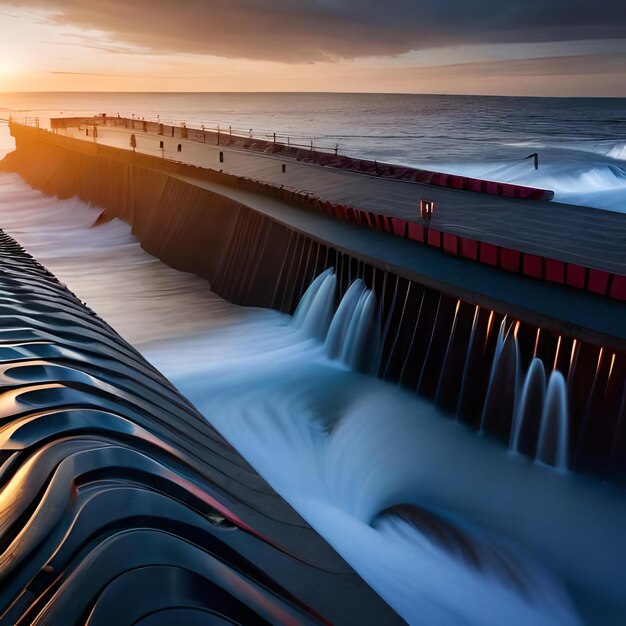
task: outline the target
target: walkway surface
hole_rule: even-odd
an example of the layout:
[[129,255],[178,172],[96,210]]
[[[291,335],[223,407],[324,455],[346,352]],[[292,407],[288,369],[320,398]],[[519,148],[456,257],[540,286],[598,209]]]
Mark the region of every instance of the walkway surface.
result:
[[[423,199],[435,200],[435,212],[430,224],[434,229],[541,256],[619,274],[626,274],[626,216],[620,213],[552,202],[507,198],[379,177],[300,162],[280,156],[202,143],[188,139],[166,137],[124,128],[98,127],[97,143],[130,150],[130,134],[135,133],[138,152],[160,156],[170,160],[218,170],[312,193],[325,200],[412,221],[418,221],[419,201]],[[67,135],[93,142],[83,130],[68,128]],[[159,141],[164,141],[164,149],[159,148]],[[220,151],[224,159],[220,163]]]

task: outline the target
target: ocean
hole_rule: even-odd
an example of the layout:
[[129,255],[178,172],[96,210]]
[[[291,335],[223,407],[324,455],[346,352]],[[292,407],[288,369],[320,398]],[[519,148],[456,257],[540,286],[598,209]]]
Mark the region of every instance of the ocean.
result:
[[[409,624],[518,626],[615,623],[616,610],[623,609],[626,501],[623,492],[578,475],[537,464],[439,414],[433,404],[412,393],[353,370],[347,361],[329,357],[328,346],[311,331],[320,320],[306,319],[316,307],[302,308],[295,318],[274,311],[232,305],[212,293],[206,280],[171,269],[142,250],[126,224],[116,220],[92,228],[100,210],[75,199],[50,198],[28,187],[16,174],[0,174],[0,225],[164,373],[200,411]],[[304,138],[314,137],[320,145],[340,144],[340,151],[365,157],[510,180],[556,189],[557,198],[617,211],[626,208],[626,101],[424,96],[264,94],[25,94],[0,97],[5,114],[34,117],[118,112],[191,124],[221,125]],[[407,504],[437,518],[455,539],[444,545],[397,512]],[[536,150],[541,154],[538,173],[524,157]],[[10,137],[0,133],[0,151],[11,149]]]
[[[210,127],[220,126],[270,136],[274,133],[307,144],[313,138],[318,146],[338,147],[341,153],[373,159],[552,189],[557,200],[617,211],[626,211],[626,99],[594,98],[534,98],[512,97],[360,94],[167,93],[33,93],[0,95],[0,116],[33,117],[88,115],[99,113],[131,115],[171,122]],[[540,155],[539,170],[534,170],[532,160],[524,158],[536,151]]]

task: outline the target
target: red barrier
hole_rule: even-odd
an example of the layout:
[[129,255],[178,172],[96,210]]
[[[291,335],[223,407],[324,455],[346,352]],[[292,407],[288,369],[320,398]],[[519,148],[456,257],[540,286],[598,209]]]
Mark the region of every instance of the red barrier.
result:
[[516,197],[517,193],[516,194],[517,190],[515,186],[510,184],[504,183],[503,182],[501,186],[502,190],[502,195],[505,197]]
[[574,287],[578,288],[583,289],[585,288],[587,269],[581,266],[574,264],[567,264],[566,281],[568,285]]
[[409,239],[417,242],[424,243],[425,235],[424,231],[424,227],[420,224],[409,222],[408,225],[408,237]]
[[458,255],[458,246],[459,238],[455,235],[447,233],[443,233],[443,250],[447,253],[456,256]]
[[508,271],[515,272],[519,272],[520,266],[520,259],[521,255],[520,252],[511,249],[505,248],[501,248],[500,263],[500,267]]
[[498,262],[498,247],[492,244],[481,242],[480,245],[480,250],[479,257],[481,262],[487,264],[494,266],[497,266]]
[[475,240],[464,238],[460,238],[460,253],[463,258],[474,260],[478,260],[478,246],[479,242]]
[[391,218],[393,230],[393,233],[397,236],[406,237],[406,225],[407,225],[406,221],[400,218],[394,218]]
[[344,206],[338,204],[335,208],[335,213],[338,218],[342,220],[347,221],[348,217]]
[[622,275],[614,275],[611,282],[610,291],[610,296],[615,299],[622,301],[626,301],[626,276]]
[[537,278],[542,278],[543,274],[543,258],[535,255],[523,254],[523,271],[524,275]]
[[434,247],[441,248],[441,232],[430,228],[427,228],[427,244]]
[[450,175],[448,183],[448,186],[454,188],[459,189],[463,189],[464,187],[464,177],[454,175]]
[[555,283],[564,284],[565,280],[565,264],[564,262],[552,259],[546,259],[546,269],[545,276],[547,280]]
[[465,189],[469,191],[476,192],[481,192],[482,190],[482,182],[481,180],[473,179],[466,179],[465,185]]
[[596,293],[604,295],[607,291],[609,280],[609,273],[605,271],[593,269],[589,269],[589,273],[588,290]]

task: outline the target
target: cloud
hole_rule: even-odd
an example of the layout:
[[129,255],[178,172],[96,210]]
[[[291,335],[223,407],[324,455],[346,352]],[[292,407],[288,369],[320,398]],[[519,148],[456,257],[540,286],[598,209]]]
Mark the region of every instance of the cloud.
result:
[[487,62],[472,62],[439,66],[396,68],[392,70],[396,77],[402,76],[416,78],[460,78],[470,76],[474,78],[487,77],[503,77],[510,78],[528,76],[581,76],[593,74],[626,74],[626,56],[617,54],[586,54],[584,55],[574,55],[502,60]]
[[[206,54],[229,58],[240,58],[295,63],[350,59],[366,56],[394,56],[413,50],[479,43],[527,43],[626,38],[626,2],[622,0],[602,0],[596,3],[584,0],[175,0],[20,0],[18,7],[29,6],[50,11],[55,22],[111,33],[114,40],[160,52]],[[0,0],[0,4],[18,5],[14,0]]]
[[125,75],[121,74],[106,73],[96,72],[88,72],[66,71],[48,71],[43,73],[51,75],[74,76],[79,76],[102,77],[125,77]]

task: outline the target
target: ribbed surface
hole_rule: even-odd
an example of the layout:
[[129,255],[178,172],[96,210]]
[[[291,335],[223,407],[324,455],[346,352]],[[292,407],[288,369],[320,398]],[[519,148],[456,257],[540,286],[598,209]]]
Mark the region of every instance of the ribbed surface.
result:
[[[114,624],[321,623],[318,610],[332,620],[345,623],[345,616],[353,614],[362,622],[395,619],[391,612],[206,422],[159,373],[6,235],[0,232],[0,417],[0,624]],[[331,589],[355,597],[333,614]]]

